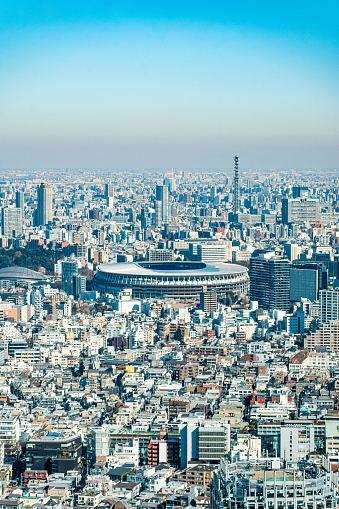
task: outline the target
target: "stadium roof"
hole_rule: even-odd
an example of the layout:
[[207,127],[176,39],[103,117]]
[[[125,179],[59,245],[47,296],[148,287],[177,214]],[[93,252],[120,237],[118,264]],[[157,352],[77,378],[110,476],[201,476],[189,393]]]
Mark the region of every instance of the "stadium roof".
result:
[[184,276],[191,275],[234,274],[245,273],[249,270],[243,266],[229,263],[217,262],[211,262],[208,264],[201,262],[129,262],[125,263],[106,264],[101,264],[98,268],[101,272],[108,273],[148,276],[153,275],[179,275]]
[[11,266],[0,269],[0,280],[6,280],[29,281],[33,282],[38,281],[43,281],[49,279],[45,275],[39,272],[34,271],[24,267],[15,266]]

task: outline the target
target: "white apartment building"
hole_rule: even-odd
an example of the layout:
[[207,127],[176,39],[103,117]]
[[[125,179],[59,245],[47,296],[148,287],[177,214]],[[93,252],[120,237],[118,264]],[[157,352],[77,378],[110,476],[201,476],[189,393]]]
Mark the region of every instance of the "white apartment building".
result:
[[261,437],[252,437],[246,434],[239,434],[237,437],[237,444],[232,448],[230,452],[232,461],[249,461],[258,460],[261,456]]
[[15,446],[19,439],[20,430],[19,425],[19,421],[18,417],[11,417],[13,416],[4,417],[0,416],[0,441],[6,446]]
[[310,453],[314,451],[314,426],[301,426],[296,427],[284,426],[281,427],[280,436],[280,456],[283,460],[296,462],[306,457]]
[[110,458],[112,466],[116,467],[120,467],[127,463],[132,464],[137,468],[139,464],[139,439],[133,439],[133,441],[128,443],[122,444],[116,444],[113,456]]

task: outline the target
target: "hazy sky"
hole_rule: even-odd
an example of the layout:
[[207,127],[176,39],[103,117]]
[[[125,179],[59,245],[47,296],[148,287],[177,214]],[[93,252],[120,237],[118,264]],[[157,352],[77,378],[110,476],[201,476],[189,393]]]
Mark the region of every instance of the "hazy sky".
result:
[[193,167],[224,168],[231,167],[233,154],[238,153],[242,167],[271,168],[338,167],[339,76],[338,72],[339,40],[339,1],[262,1],[258,0],[208,1],[147,1],[1,0],[0,5],[0,167]]

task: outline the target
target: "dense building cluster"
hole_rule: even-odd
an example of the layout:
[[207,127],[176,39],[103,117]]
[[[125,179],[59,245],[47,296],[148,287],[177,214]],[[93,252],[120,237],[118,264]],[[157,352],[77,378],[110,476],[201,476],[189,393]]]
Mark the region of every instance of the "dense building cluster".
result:
[[237,157],[234,170],[213,172],[193,171],[26,171],[3,175],[0,184],[1,225],[0,253],[0,509],[63,509],[67,507],[109,509],[155,508],[248,509],[336,509],[339,497],[339,179],[335,173],[240,171]]

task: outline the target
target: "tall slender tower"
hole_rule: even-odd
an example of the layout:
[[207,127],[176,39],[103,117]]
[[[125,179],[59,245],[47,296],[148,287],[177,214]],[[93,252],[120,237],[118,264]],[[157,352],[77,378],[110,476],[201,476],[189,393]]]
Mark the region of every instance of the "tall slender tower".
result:
[[110,182],[105,184],[105,195],[107,207],[112,209],[114,205],[114,185]]
[[23,212],[24,208],[24,193],[21,191],[16,191],[16,208],[20,208]]
[[52,199],[52,189],[50,185],[45,183],[41,183],[41,185],[37,187],[38,195],[38,205],[36,213],[36,226],[49,224],[47,223],[52,220],[53,218]]
[[[157,185],[156,188],[156,202],[161,202],[161,213],[162,214],[158,213],[159,217],[159,221],[157,221],[161,226],[162,222],[164,224],[168,224],[170,220],[170,213],[169,194],[169,190],[167,185]],[[159,211],[160,213],[160,209],[159,209],[160,205],[156,205],[156,209],[158,207]],[[161,220],[160,218],[161,215]]]
[[239,210],[239,157],[236,155],[234,158],[234,198],[233,213],[236,214]]

